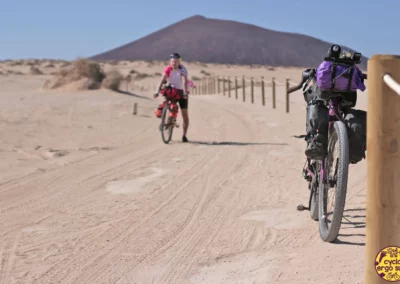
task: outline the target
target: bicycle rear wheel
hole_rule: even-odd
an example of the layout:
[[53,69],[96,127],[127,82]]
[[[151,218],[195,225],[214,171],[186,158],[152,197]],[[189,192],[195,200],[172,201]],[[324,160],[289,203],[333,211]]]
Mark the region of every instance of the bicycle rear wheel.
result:
[[330,131],[328,147],[328,155],[325,161],[325,184],[321,178],[320,180],[319,195],[319,228],[321,239],[326,242],[332,242],[336,240],[339,232],[343,215],[347,190],[349,159],[349,144],[346,127],[344,123],[339,121],[335,121]]
[[163,142],[166,144],[168,144],[171,140],[173,132],[174,126],[175,126],[171,119],[170,118],[170,110],[168,106],[165,106],[162,113],[161,121],[160,126],[160,130]]

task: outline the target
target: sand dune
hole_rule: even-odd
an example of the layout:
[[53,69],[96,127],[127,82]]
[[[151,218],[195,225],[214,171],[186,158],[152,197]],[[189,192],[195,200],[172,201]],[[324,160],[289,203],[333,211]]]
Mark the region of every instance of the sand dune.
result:
[[[0,70],[18,70],[25,74],[0,76],[1,126],[0,152],[2,157],[0,165],[0,283],[208,283],[363,283],[365,230],[365,162],[351,166],[346,210],[338,243],[328,244],[320,241],[317,223],[311,220],[308,214],[295,211],[298,204],[307,202],[308,190],[300,172],[304,162],[304,142],[291,136],[304,133],[304,103],[300,93],[293,93],[290,114],[285,114],[283,86],[278,89],[277,109],[260,105],[260,92],[257,88],[255,105],[219,95],[194,96],[190,98],[189,107],[191,122],[188,136],[192,143],[180,144],[181,129],[176,130],[171,144],[163,145],[158,129],[158,121],[153,114],[159,101],[151,98],[152,88],[160,77],[156,75],[132,82],[126,91],[120,93],[102,89],[93,91],[43,90],[42,86],[60,64],[46,69],[43,62],[38,65],[44,75],[29,75],[29,66],[12,66],[0,62]],[[201,70],[223,76],[247,76],[299,80],[300,69],[276,69],[200,64],[187,64],[191,76],[202,76]],[[162,64],[155,62],[123,62],[116,66],[106,65],[106,69],[117,68],[126,76],[132,69],[148,74],[162,73]],[[132,101],[139,104],[137,117],[131,114]],[[365,110],[366,96],[359,94],[359,105]],[[272,94],[267,91],[267,103]]]

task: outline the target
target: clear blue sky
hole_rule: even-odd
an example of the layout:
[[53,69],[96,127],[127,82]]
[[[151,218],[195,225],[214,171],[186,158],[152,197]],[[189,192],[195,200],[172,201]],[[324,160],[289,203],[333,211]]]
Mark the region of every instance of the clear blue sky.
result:
[[368,57],[377,53],[400,54],[399,15],[400,1],[392,0],[303,0],[201,0],[187,1],[169,0],[165,1],[155,0],[70,0],[66,1],[48,0],[0,0],[0,59],[33,58],[45,58],[74,59],[79,56],[91,56],[132,41],[187,17],[198,15],[212,18],[227,19],[249,23],[274,30],[296,32],[316,37],[331,42],[346,45],[361,52]]

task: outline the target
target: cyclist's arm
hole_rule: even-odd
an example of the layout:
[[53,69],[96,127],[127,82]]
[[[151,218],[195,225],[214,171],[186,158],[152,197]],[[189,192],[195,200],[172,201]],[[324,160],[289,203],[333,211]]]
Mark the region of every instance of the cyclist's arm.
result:
[[188,82],[187,76],[186,74],[182,76],[183,78],[184,93],[187,94],[188,92],[188,86],[187,88]]
[[188,72],[185,66],[181,65],[180,64],[181,74],[182,78],[181,78],[183,81],[183,85],[184,93],[187,94],[188,92]]
[[167,78],[167,74],[165,73],[163,73],[163,74],[160,81],[159,85],[157,89],[157,93],[159,93],[162,87],[163,83]]

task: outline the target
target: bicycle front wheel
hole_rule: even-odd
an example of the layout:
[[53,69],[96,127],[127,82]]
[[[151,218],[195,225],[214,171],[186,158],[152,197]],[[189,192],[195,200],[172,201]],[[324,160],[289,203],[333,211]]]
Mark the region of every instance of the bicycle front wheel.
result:
[[346,127],[344,123],[339,121],[335,121],[329,133],[328,155],[325,161],[325,184],[321,178],[320,180],[319,195],[319,228],[321,239],[326,242],[332,242],[336,240],[339,232],[344,211],[347,189],[349,162],[349,144]]
[[174,124],[171,120],[170,117],[170,110],[168,106],[165,106],[162,113],[161,121],[160,126],[160,130],[163,142],[166,144],[167,144],[171,141],[173,132]]

